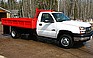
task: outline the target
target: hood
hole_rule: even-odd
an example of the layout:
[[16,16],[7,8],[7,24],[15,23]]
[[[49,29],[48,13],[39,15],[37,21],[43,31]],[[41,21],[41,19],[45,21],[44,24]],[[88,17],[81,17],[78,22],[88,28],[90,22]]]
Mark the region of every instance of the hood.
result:
[[90,27],[91,25],[90,24],[86,22],[74,21],[70,20],[72,21],[63,21],[62,23],[64,24],[76,26],[81,27]]

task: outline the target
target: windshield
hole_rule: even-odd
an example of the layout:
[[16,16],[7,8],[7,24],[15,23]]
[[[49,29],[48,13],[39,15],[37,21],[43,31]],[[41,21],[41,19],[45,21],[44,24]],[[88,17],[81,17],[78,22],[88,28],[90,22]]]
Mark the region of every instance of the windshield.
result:
[[52,13],[56,21],[59,22],[70,20],[71,19],[62,13]]

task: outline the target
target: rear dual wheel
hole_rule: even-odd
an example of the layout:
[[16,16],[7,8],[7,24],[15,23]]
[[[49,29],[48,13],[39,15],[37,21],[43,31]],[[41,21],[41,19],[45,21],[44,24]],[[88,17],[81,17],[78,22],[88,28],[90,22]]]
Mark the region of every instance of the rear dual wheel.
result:
[[11,37],[14,38],[19,38],[20,36],[20,35],[17,30],[16,32],[16,29],[11,29]]

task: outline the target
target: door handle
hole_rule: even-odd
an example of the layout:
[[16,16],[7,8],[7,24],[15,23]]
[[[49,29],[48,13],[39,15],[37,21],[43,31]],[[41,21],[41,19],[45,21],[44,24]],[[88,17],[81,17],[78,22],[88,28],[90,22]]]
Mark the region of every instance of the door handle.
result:
[[52,29],[52,31],[55,31],[55,29]]
[[42,24],[39,24],[39,26],[42,26]]

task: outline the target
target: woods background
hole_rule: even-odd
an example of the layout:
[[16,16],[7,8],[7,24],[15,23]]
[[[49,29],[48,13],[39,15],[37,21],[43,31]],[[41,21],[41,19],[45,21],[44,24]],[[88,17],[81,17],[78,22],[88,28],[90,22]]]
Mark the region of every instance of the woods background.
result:
[[87,19],[93,19],[93,0],[1,0],[0,5],[0,7],[2,7],[8,10],[19,10],[19,12],[18,12],[20,17],[29,17],[27,18],[33,17],[35,13],[35,9],[37,8],[42,9],[48,9],[52,10],[50,9],[57,11],[62,11],[63,12],[71,18],[76,19],[80,19],[85,21]]

